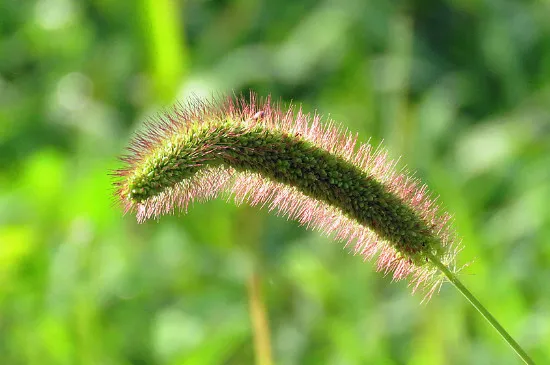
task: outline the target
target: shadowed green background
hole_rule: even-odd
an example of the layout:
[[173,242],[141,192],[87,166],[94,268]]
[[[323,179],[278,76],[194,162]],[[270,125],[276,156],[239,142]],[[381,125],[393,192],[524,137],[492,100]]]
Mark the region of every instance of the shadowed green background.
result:
[[[119,166],[117,159],[133,132],[161,108],[190,96],[253,91],[302,104],[306,110],[328,115],[375,144],[382,142],[440,196],[440,201],[452,214],[465,247],[459,263],[470,263],[460,277],[538,363],[550,362],[550,33],[550,1],[463,0],[402,2],[348,0],[318,1],[94,0],[5,0],[0,3],[0,365],[95,364],[248,364],[254,362],[246,286],[251,264],[250,250],[243,244],[243,224],[235,219],[243,210],[221,200],[194,206],[188,214],[137,225],[133,216],[123,217],[113,200],[109,171]],[[519,364],[513,352],[449,284],[426,305],[420,305],[421,296],[412,296],[405,282],[394,283],[337,244],[292,222],[256,209],[251,229],[258,230],[265,301],[269,310],[274,356],[277,364]]]

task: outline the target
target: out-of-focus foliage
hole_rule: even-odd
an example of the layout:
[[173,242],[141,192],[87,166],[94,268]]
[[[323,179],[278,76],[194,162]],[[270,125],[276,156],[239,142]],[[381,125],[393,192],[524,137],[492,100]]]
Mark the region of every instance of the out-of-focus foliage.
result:
[[[241,210],[220,200],[196,206],[187,214],[137,226],[132,216],[122,217],[112,198],[109,171],[117,166],[116,157],[145,118],[178,98],[224,92],[258,91],[330,116],[376,144],[383,140],[394,157],[398,156],[441,196],[440,201],[454,214],[464,245],[462,280],[541,364],[550,359],[550,26],[548,1],[461,0],[405,2],[349,0],[315,1],[97,0],[2,0],[0,12],[0,363],[8,365],[91,364],[245,364],[254,362],[245,285],[251,258],[239,238],[243,233],[235,218]],[[426,306],[401,283],[394,284],[329,239],[257,210],[261,240],[265,300],[268,306],[276,361],[280,364],[513,364],[518,361],[506,345],[449,285]]]

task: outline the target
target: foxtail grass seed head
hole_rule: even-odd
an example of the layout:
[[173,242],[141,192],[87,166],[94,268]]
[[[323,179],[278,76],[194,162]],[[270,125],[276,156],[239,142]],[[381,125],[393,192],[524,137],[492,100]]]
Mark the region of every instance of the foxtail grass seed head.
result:
[[215,198],[221,194],[234,199],[237,204],[245,203],[266,207],[341,241],[355,254],[367,260],[377,256],[377,270],[392,274],[395,280],[409,278],[414,291],[422,287],[428,297],[440,286],[441,276],[429,257],[434,257],[453,269],[457,247],[454,233],[449,225],[450,216],[442,212],[425,187],[403,170],[399,171],[383,149],[357,142],[357,137],[331,121],[322,121],[319,115],[304,114],[301,108],[284,108],[268,99],[260,100],[252,93],[247,100],[241,97],[209,102],[194,100],[184,105],[179,104],[147,124],[145,131],[136,135],[128,148],[129,154],[121,158],[125,166],[116,171],[116,194],[127,212],[135,212],[139,223],[179,210],[186,212],[190,203]]

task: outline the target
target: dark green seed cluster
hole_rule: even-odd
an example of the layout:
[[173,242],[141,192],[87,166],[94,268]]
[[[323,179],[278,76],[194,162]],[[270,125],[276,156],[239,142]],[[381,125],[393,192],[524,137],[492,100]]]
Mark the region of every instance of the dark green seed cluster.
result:
[[259,126],[248,128],[228,121],[215,126],[209,125],[193,131],[171,142],[149,160],[141,172],[135,175],[129,186],[131,199],[139,202],[156,195],[194,174],[202,168],[224,165],[239,171],[255,172],[270,180],[293,186],[309,197],[319,200],[339,209],[344,215],[362,225],[367,226],[393,245],[399,252],[419,265],[425,262],[427,253],[438,254],[442,252],[441,242],[437,239],[428,225],[407,205],[381,183],[353,164],[297,136]]

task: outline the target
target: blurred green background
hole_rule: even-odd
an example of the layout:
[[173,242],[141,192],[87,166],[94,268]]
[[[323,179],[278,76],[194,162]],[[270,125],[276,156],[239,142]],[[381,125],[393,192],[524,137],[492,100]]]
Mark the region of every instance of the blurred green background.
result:
[[[538,363],[550,362],[550,37],[550,1],[460,0],[389,1],[334,0],[330,1],[88,0],[1,0],[0,5],[0,365],[39,364],[251,364],[254,360],[246,285],[252,259],[236,217],[244,210],[219,200],[196,206],[187,214],[138,225],[132,216],[123,217],[112,198],[110,172],[133,132],[161,108],[195,93],[200,96],[251,90],[301,104],[339,121],[377,145],[380,140],[440,196],[440,201],[452,214],[465,246],[459,262],[471,262],[460,277]],[[519,364],[511,350],[449,284],[427,304],[420,305],[421,295],[412,296],[405,282],[394,283],[328,239],[288,221],[255,209],[250,227],[258,230],[264,295],[269,315],[276,364]]]

